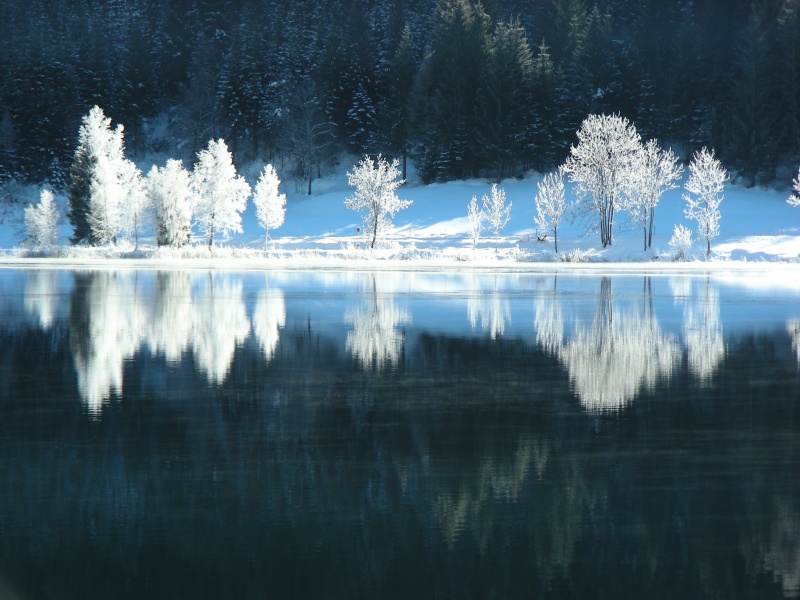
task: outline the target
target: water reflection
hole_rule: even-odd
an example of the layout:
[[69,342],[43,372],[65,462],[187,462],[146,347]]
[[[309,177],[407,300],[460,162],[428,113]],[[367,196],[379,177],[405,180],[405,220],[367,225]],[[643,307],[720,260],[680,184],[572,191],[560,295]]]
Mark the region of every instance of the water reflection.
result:
[[123,386],[123,363],[134,356],[143,342],[147,319],[141,303],[138,288],[139,279],[136,273],[94,272],[96,273],[76,275],[76,290],[72,296],[70,304],[70,345],[74,360],[79,392],[91,414],[97,414],[112,393],[121,395]]
[[[619,280],[624,289],[616,295],[612,277],[593,278],[576,286],[575,278],[562,275],[539,276],[524,280],[470,275],[464,280],[467,314],[462,326],[450,318],[430,323],[425,320],[432,305],[430,281],[425,280],[422,293],[413,292],[414,278],[400,280],[392,274],[365,274],[338,278],[326,273],[319,285],[340,286],[356,291],[357,304],[346,300],[338,317],[348,329],[342,349],[364,370],[395,368],[416,337],[408,339],[408,332],[446,324],[454,335],[463,336],[465,328],[494,341],[504,336],[522,299],[533,296],[533,317],[527,329],[517,324],[513,336],[556,358],[562,366],[581,405],[591,413],[622,410],[640,395],[668,382],[683,365],[696,380],[706,383],[726,360],[726,344],[721,316],[719,286],[710,278],[671,277],[665,282],[647,277]],[[74,274],[72,283],[60,280],[56,271],[26,272],[23,309],[46,331],[59,319],[66,318],[80,395],[89,411],[96,414],[111,396],[123,394],[124,367],[146,346],[153,357],[159,357],[176,366],[190,352],[199,371],[211,386],[225,383],[236,355],[252,338],[267,364],[272,361],[289,316],[283,287],[292,281],[284,275],[246,279],[254,294],[245,299],[243,275],[173,271],[150,273],[99,271]],[[783,321],[800,365],[800,327],[796,316]],[[679,330],[664,331],[659,314],[680,321]],[[295,327],[303,327],[315,314],[298,315]],[[396,289],[410,291],[402,305],[396,298]],[[69,294],[69,310],[60,309],[66,290]],[[421,325],[415,328],[414,310],[422,316]],[[528,287],[527,295],[518,294],[514,287]],[[669,299],[681,313],[672,315]]]
[[707,381],[715,372],[725,357],[725,348],[720,317],[719,297],[717,289],[711,283],[707,277],[700,286],[700,290],[696,300],[685,307],[683,328],[689,368],[692,373],[701,381]]
[[496,275],[487,290],[486,281],[478,275],[473,275],[471,281],[471,289],[468,297],[467,308],[468,318],[473,331],[477,328],[479,322],[483,331],[488,331],[492,341],[504,334],[506,323],[511,320],[509,301],[498,288],[498,279]]
[[641,301],[631,308],[623,311],[614,309],[611,278],[601,277],[596,313],[589,325],[580,320],[568,337],[564,332],[564,319],[555,294],[557,275],[553,283],[554,294],[542,295],[536,300],[534,324],[537,330],[537,340],[544,350],[557,356],[567,370],[574,391],[583,406],[591,413],[619,410],[632,401],[643,390],[652,390],[659,382],[668,380],[681,360],[681,350],[674,335],[664,333],[657,322],[654,311],[651,280],[645,276]]
[[232,363],[237,346],[243,345],[250,333],[250,324],[243,299],[243,281],[226,276],[213,276],[209,274],[205,279],[205,284],[193,298],[193,314],[191,336],[191,343],[195,361],[200,371],[205,373],[209,383],[219,385],[225,381]]
[[[24,597],[104,598],[247,597],[376,597],[578,597],[611,598],[797,597],[800,574],[800,479],[797,336],[800,308],[796,297],[735,293],[711,278],[531,276],[497,277],[348,274],[126,272],[24,275],[27,288],[4,287],[2,314],[18,314],[26,326],[0,324],[0,578]],[[762,319],[757,328],[748,320],[729,317],[759,309]]]
[[270,287],[268,278],[263,290],[259,292],[253,315],[253,331],[266,361],[269,362],[272,358],[278,345],[281,330],[286,324],[286,310],[283,292],[278,288]]
[[799,368],[800,366],[800,319],[790,319],[787,324],[787,331],[791,338],[793,350],[797,357]]
[[346,347],[360,366],[365,370],[391,368],[397,365],[405,345],[405,332],[399,327],[411,323],[411,315],[395,303],[390,292],[379,290],[378,279],[374,273],[367,275],[360,290],[361,304],[345,313],[345,322],[353,327],[347,334]]

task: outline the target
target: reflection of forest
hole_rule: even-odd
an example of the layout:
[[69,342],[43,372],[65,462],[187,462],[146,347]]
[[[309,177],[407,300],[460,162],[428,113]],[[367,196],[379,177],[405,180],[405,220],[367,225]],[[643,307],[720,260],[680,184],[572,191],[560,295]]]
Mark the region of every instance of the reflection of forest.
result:
[[[640,302],[623,306],[612,297],[613,285],[601,283],[596,314],[566,329],[567,309],[548,300],[549,282],[536,298],[536,341],[413,332],[389,369],[366,369],[354,349],[313,320],[291,319],[283,293],[275,285],[256,292],[249,320],[245,290],[235,281],[160,277],[152,287],[133,277],[106,274],[76,280],[68,328],[55,319],[48,329],[3,334],[0,346],[0,462],[0,578],[26,598],[177,597],[420,597],[765,598],[797,595],[800,572],[800,484],[795,436],[800,417],[790,399],[800,397],[800,378],[784,332],[731,339],[715,367],[714,387],[674,363],[674,338],[659,329],[646,282]],[[86,375],[72,367],[76,355],[87,364],[120,364],[125,402],[107,404],[98,419],[87,420],[79,403],[67,400]],[[594,356],[609,353],[630,365],[631,379],[617,393],[576,380],[565,352],[583,334]],[[216,320],[237,340],[206,367],[194,353],[193,331],[208,330]],[[573,395],[610,394],[619,412],[600,414],[579,409]],[[101,324],[114,332],[101,340],[121,339],[116,355],[85,340]],[[117,295],[117,313],[86,314],[103,294]],[[656,340],[667,341],[664,357],[648,363],[633,362]],[[38,359],[60,375],[54,388],[29,372]],[[368,292],[361,301],[365,316],[387,312]],[[192,297],[211,314],[199,328]],[[136,293],[143,299],[136,310],[120,307]],[[251,342],[241,341],[245,318],[255,334]],[[408,317],[383,319],[397,332]],[[669,367],[671,385],[657,385]],[[149,311],[160,319],[136,319]],[[137,344],[151,353],[130,351]]]

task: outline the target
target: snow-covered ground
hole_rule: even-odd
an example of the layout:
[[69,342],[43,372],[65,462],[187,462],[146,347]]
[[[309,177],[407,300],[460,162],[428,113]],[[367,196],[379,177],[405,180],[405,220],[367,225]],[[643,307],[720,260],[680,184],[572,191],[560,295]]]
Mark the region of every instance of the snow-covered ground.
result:
[[[285,224],[273,232],[269,251],[263,253],[264,239],[251,201],[243,216],[243,234],[216,241],[214,253],[210,255],[203,240],[196,238],[194,247],[178,252],[154,250],[152,237],[145,236],[137,253],[125,241],[117,247],[94,249],[68,247],[70,230],[66,220],[62,229],[63,248],[52,257],[33,258],[19,248],[22,238],[22,202],[0,211],[0,264],[40,263],[72,265],[90,263],[96,266],[207,266],[242,268],[327,268],[426,269],[453,268],[524,269],[561,267],[567,258],[586,267],[622,269],[752,269],[758,262],[758,268],[800,271],[800,210],[785,203],[791,190],[747,189],[728,184],[721,207],[721,235],[712,242],[712,257],[706,258],[704,241],[695,241],[687,263],[673,263],[669,242],[675,223],[695,227],[683,214],[682,187],[666,193],[656,211],[656,228],[651,251],[642,251],[642,230],[628,228],[621,213],[611,246],[602,250],[598,234],[586,231],[585,224],[564,222],[559,231],[559,255],[554,252],[551,236],[544,241],[537,241],[534,198],[541,175],[505,180],[500,184],[513,204],[510,222],[497,241],[487,231],[474,251],[468,236],[467,205],[473,195],[489,194],[492,182],[485,180],[457,181],[423,186],[412,182],[400,189],[398,195],[414,203],[395,217],[394,226],[380,250],[368,251],[358,230],[361,224],[359,215],[345,208],[344,199],[351,193],[344,168],[334,175],[314,181],[312,196],[304,195],[292,181],[281,186],[288,196]],[[30,200],[36,200],[36,190],[28,190]]]

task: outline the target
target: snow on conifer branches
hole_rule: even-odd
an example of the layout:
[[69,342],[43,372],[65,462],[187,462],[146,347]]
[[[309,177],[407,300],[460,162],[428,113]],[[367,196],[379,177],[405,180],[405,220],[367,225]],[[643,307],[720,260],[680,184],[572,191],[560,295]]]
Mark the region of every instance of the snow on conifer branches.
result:
[[59,212],[54,200],[53,192],[46,189],[41,192],[39,203],[27,206],[24,211],[24,220],[27,237],[26,244],[30,247],[37,250],[44,250],[54,247],[58,240],[58,230]]
[[794,178],[792,182],[793,186],[793,194],[786,200],[789,204],[796,207],[800,206],[800,171],[799,169],[797,177]]
[[252,189],[242,176],[238,176],[231,156],[223,139],[210,141],[207,148],[197,154],[198,160],[191,175],[191,184],[196,197],[195,219],[198,228],[203,235],[208,238],[208,248],[212,249],[215,233],[226,235],[233,233],[242,233],[241,214],[245,209]]
[[364,236],[369,240],[369,247],[374,248],[377,240],[390,226],[396,213],[411,206],[412,201],[399,199],[395,192],[404,182],[400,177],[399,160],[395,159],[390,163],[380,155],[375,160],[366,155],[351,173],[347,172],[348,184],[355,188],[355,194],[344,201],[345,206],[350,210],[361,211],[364,228]]
[[696,221],[698,225],[698,234],[700,238],[706,240],[708,256],[711,252],[710,242],[720,234],[719,223],[721,215],[719,207],[724,197],[722,193],[724,189],[725,183],[728,179],[727,172],[715,157],[713,152],[704,147],[694,154],[692,161],[689,165],[690,176],[685,186],[687,193],[683,193],[683,198],[687,203],[684,213],[687,218]]
[[72,239],[74,243],[85,241],[93,245],[98,245],[115,242],[118,234],[124,232],[135,235],[143,204],[141,174],[136,166],[124,157],[124,127],[120,124],[112,131],[110,119],[106,117],[100,107],[96,106],[83,118],[79,133],[79,143],[71,169],[68,192],[69,216],[74,232]]
[[279,192],[280,180],[275,169],[271,164],[267,164],[262,171],[254,190],[253,201],[255,206],[257,219],[260,225],[265,231],[265,251],[269,238],[269,231],[279,227],[284,223],[285,215],[286,195]]
[[192,216],[194,198],[190,184],[190,174],[183,166],[181,160],[171,159],[160,169],[154,165],[148,174],[146,184],[146,190],[153,208],[156,239],[157,245],[179,248],[188,244],[191,238]]

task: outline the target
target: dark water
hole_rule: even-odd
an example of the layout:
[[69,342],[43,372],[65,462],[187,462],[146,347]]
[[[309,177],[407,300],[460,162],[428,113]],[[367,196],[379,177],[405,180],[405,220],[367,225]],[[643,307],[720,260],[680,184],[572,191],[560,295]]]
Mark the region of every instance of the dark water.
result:
[[778,598],[800,596],[800,288],[787,277],[404,274],[6,271],[0,271],[0,597],[32,599],[325,598]]

